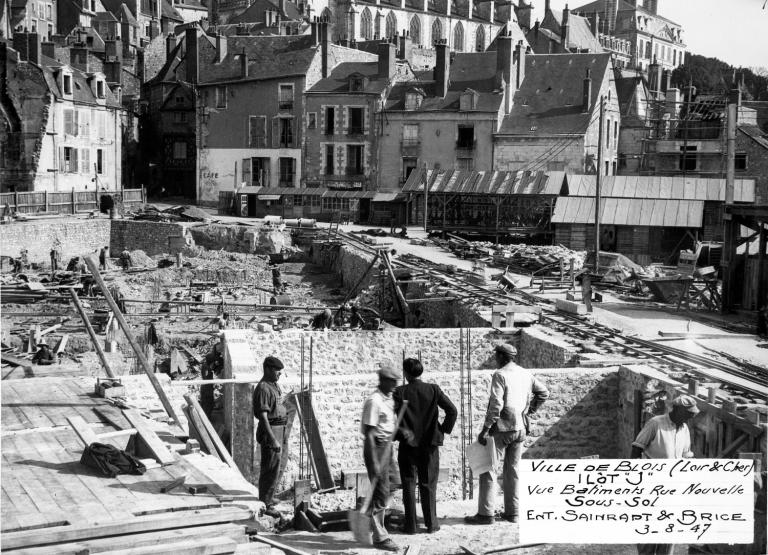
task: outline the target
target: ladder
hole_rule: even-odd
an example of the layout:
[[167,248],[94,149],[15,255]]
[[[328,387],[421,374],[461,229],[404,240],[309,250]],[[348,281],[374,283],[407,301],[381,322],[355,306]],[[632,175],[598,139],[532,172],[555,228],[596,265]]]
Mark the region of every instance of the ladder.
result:
[[459,342],[460,356],[459,360],[460,382],[460,413],[462,477],[462,500],[473,499],[473,477],[467,461],[467,449],[474,439],[473,427],[472,390],[471,355],[471,333],[469,329],[459,328]]
[[331,240],[332,234],[336,239],[338,236],[338,232],[341,220],[341,211],[339,210],[334,213],[331,217],[330,224],[329,222],[328,240]]

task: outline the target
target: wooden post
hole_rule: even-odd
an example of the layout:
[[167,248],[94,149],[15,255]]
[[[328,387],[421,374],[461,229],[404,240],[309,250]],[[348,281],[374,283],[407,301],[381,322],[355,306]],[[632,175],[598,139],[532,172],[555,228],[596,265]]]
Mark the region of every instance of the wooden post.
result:
[[599,122],[597,160],[596,184],[595,199],[595,256],[594,267],[595,275],[599,273],[600,232],[600,226],[601,178],[603,130],[605,110],[605,100],[602,96],[600,99]]
[[47,213],[49,209],[48,193],[47,189],[45,192],[44,190],[44,211]]
[[72,200],[71,198],[72,206],[72,215],[76,214],[77,210],[76,193],[74,187],[72,190]]
[[108,377],[112,378],[116,377],[109,365],[106,359],[104,351],[102,349],[95,332],[74,289],[70,287],[68,289],[74,305],[81,317],[85,326],[87,332],[92,342],[103,367]]
[[133,334],[106,285],[98,270],[98,262],[93,258],[93,254],[84,257],[85,262],[88,267],[101,291],[119,323],[135,354],[142,368],[147,375],[161,402],[166,412],[171,418],[177,426],[180,426],[180,421],[174,409],[147,360],[140,346],[137,342]]

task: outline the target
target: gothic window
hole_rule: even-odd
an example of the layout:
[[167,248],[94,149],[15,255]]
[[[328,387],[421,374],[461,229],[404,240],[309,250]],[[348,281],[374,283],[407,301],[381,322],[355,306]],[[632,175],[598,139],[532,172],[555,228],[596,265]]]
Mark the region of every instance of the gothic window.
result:
[[411,40],[414,45],[421,45],[421,28],[420,21],[418,16],[414,16],[411,20],[410,25],[410,36]]
[[397,36],[398,33],[397,28],[397,21],[394,14],[391,10],[386,18],[385,38],[390,39]]
[[464,33],[462,24],[459,21],[455,26],[453,36],[453,50],[457,52],[463,52],[464,48]]
[[485,52],[485,33],[484,29],[481,24],[477,29],[476,33],[475,42],[475,52]]
[[361,35],[363,39],[367,41],[373,38],[372,18],[370,10],[366,7],[363,11],[361,15]]
[[431,44],[433,44],[437,41],[442,40],[442,25],[439,19],[435,19],[435,20],[432,26],[431,33]]

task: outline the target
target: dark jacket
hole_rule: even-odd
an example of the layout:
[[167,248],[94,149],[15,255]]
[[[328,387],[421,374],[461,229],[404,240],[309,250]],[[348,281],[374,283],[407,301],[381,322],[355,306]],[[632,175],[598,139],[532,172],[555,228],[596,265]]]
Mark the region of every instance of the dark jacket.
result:
[[[444,393],[438,385],[416,380],[410,383],[396,388],[393,395],[395,403],[395,408],[398,413],[403,400],[408,400],[409,404],[403,419],[403,426],[413,432],[414,436],[413,446],[424,448],[442,445],[444,434],[450,434],[457,419],[457,409]],[[443,409],[445,417],[441,425],[439,421],[439,408]]]

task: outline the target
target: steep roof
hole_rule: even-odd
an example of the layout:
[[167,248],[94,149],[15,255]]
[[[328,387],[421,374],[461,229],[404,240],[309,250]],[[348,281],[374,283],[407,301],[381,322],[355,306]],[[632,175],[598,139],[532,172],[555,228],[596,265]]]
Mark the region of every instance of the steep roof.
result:
[[[279,4],[271,0],[255,0],[246,10],[230,19],[228,23],[232,24],[241,23],[257,23],[264,22],[264,12],[268,10],[280,12]],[[296,4],[287,0],[284,3],[285,7],[284,11],[281,15],[281,18],[296,21],[301,21],[303,17]]]
[[481,53],[457,53],[453,61],[450,65],[448,92],[444,98],[435,96],[435,79],[410,81],[396,84],[393,88],[387,101],[386,110],[404,110],[406,92],[416,87],[424,91],[425,96],[419,111],[430,111],[439,110],[458,111],[461,93],[470,88],[478,93],[478,101],[475,111],[497,111],[503,98],[501,92],[495,89],[496,69],[496,52],[492,51]]
[[362,92],[369,93],[381,93],[387,86],[389,80],[378,78],[378,62],[344,62],[335,67],[328,77],[320,80],[313,86],[307,90],[308,93],[327,92],[349,92],[349,78],[356,74],[361,75],[367,79],[366,86]]
[[183,18],[171,3],[169,0],[162,0],[161,5],[162,10],[161,17],[173,20],[183,22]]
[[[72,96],[74,102],[80,104],[98,105],[99,103],[88,81],[88,75],[77,69],[70,66],[67,66],[71,71],[73,79]],[[49,89],[53,95],[59,98],[63,96],[54,73],[66,65],[44,55],[41,55],[40,66],[42,68],[44,77]],[[105,105],[114,108],[120,108],[121,106],[117,98],[112,92],[108,86],[105,86]]]
[[757,125],[739,125],[737,129],[752,139],[757,143],[764,148],[768,150],[768,134],[764,133]]
[[[526,57],[525,77],[521,86],[514,96],[512,110],[504,119],[499,134],[538,136],[569,134],[584,134],[594,113],[594,108],[599,101],[600,88],[606,73],[610,66],[610,54],[550,54],[530,55]],[[587,69],[591,70],[592,85],[591,111],[585,113],[582,109],[583,84]]]
[[[573,48],[598,53],[603,51],[603,47],[600,43],[598,38],[592,33],[590,24],[588,19],[570,11],[568,18],[568,35],[565,39],[566,48]],[[562,43],[562,13],[555,10],[550,9],[540,27],[540,32],[544,31],[548,31],[557,36]],[[547,24],[551,28],[546,28]]]
[[118,21],[125,22],[132,26],[137,27],[139,26],[134,14],[133,14],[128,6],[123,2],[119,0],[101,0],[104,7],[116,17]]

